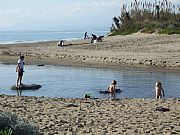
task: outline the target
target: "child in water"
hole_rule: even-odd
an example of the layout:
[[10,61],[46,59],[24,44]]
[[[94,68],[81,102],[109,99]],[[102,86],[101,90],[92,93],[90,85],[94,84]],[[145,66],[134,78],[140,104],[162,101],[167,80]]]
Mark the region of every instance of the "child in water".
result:
[[116,89],[116,84],[117,84],[116,80],[113,80],[111,84],[108,88],[108,91],[111,93],[115,93]]
[[156,95],[156,99],[160,99],[165,96],[164,91],[162,87],[162,86],[161,82],[156,82],[154,92],[155,90]]

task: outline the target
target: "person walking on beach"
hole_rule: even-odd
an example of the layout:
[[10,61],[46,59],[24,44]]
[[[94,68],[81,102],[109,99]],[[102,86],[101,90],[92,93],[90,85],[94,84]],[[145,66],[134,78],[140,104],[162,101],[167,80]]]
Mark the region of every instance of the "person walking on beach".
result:
[[116,80],[113,80],[111,84],[108,88],[108,91],[111,93],[115,93],[116,89],[116,84],[117,84]]
[[85,32],[84,37],[84,39],[87,39],[88,37],[87,32]]
[[164,92],[164,88],[163,90],[161,82],[156,82],[154,92],[155,90],[156,98],[156,99],[160,99],[165,96]]
[[19,89],[20,86],[22,86],[22,80],[24,69],[24,64],[25,66],[24,60],[24,56],[20,56],[20,60],[19,58],[17,66],[16,69],[16,71],[18,74],[16,85]]

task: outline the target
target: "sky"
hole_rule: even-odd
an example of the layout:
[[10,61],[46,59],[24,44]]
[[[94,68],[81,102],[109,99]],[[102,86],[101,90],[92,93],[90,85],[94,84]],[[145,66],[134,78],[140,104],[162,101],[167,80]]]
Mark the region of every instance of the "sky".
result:
[[[0,30],[66,30],[86,28],[102,28],[109,29],[112,23],[112,17],[120,15],[120,10],[123,4],[132,2],[134,0],[0,0]],[[180,0],[171,0],[171,2],[178,4],[180,3]],[[150,1],[155,1],[153,0],[147,0]]]

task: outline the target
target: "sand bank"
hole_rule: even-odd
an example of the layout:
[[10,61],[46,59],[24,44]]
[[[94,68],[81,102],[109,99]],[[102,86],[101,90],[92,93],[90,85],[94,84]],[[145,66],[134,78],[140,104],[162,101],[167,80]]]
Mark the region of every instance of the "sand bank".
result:
[[132,34],[134,35],[123,36],[105,37],[103,41],[99,43],[93,44],[90,43],[90,40],[82,40],[65,42],[65,47],[57,47],[57,41],[44,42],[34,43],[25,43],[13,45],[0,45],[0,61],[7,63],[16,64],[18,58],[20,54],[25,55],[26,64],[41,64],[60,65],[77,66],[100,67],[118,68],[121,67],[140,67],[152,69],[170,69],[180,71],[180,35],[173,35],[137,34]]
[[[40,97],[22,97],[12,96],[0,95],[0,111],[7,112],[12,112],[18,115],[18,117],[24,118],[36,124],[39,128],[42,133],[46,135],[57,135],[70,134],[78,135],[82,134],[91,135],[93,134],[98,135],[115,135],[119,134],[136,135],[144,134],[153,135],[160,135],[164,134],[168,135],[175,134],[180,134],[180,99],[166,99],[159,101],[154,100],[156,99],[120,99],[116,100],[110,99],[87,99],[73,99],[53,98],[55,99]],[[162,112],[156,111],[156,107],[160,107],[158,106],[162,106],[171,109],[167,112]]]

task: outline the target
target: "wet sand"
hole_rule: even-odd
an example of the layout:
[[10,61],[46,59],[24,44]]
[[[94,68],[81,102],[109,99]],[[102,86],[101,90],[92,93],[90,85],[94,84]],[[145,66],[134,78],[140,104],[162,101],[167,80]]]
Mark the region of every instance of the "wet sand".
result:
[[[39,127],[41,133],[47,135],[59,135],[70,134],[79,135],[83,134],[88,135],[115,135],[119,134],[136,135],[144,134],[153,135],[163,135],[180,134],[180,99],[165,99],[158,101],[154,99],[89,99],[74,99],[52,98],[36,97],[22,97],[12,96],[0,95],[0,111],[7,112],[12,112],[18,115],[18,117],[27,119]],[[171,109],[167,112],[162,112],[156,111],[156,107],[160,106]]]

